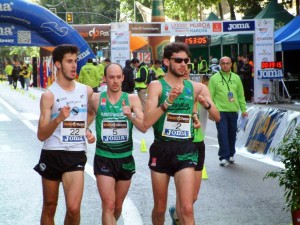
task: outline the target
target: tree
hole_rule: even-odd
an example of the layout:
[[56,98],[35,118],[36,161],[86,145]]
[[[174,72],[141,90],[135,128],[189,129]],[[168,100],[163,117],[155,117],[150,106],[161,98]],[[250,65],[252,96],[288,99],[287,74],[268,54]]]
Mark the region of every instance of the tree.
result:
[[73,18],[74,24],[94,24],[92,23],[101,24],[107,24],[112,22],[115,20],[116,10],[119,6],[119,2],[115,0],[114,1],[108,0],[40,0],[40,5],[46,8],[56,8],[57,14],[62,20],[65,20],[65,12],[73,12]]

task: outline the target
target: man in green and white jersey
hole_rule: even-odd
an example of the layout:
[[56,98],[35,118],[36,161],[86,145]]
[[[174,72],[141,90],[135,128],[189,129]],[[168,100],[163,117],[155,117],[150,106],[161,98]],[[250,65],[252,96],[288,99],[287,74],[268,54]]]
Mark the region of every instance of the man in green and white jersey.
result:
[[[168,188],[170,177],[174,176],[176,189],[180,203],[180,211],[182,224],[186,224],[191,225],[195,224],[193,205],[193,197],[195,178],[194,173],[198,160],[197,150],[193,142],[194,132],[194,128],[200,125],[199,120],[193,116],[193,112],[196,112],[196,104],[198,100],[199,90],[191,81],[185,80],[183,78],[190,60],[190,54],[187,44],[176,42],[165,45],[164,52],[164,65],[168,66],[168,71],[165,77],[160,80],[151,82],[148,88],[148,98],[146,104],[144,122],[145,129],[153,126],[155,139],[150,148],[150,157],[148,165],[151,170],[151,174],[154,200],[154,207],[152,213],[152,221],[154,225],[163,225],[165,220],[165,213],[166,209]],[[205,107],[210,108],[209,102],[205,102]]]
[[93,105],[89,110],[89,115],[96,115],[96,134],[97,138],[96,147],[96,151],[94,159],[94,173],[96,177],[98,188],[102,203],[102,224],[111,225],[115,224],[121,215],[122,205],[130,186],[132,176],[135,172],[135,163],[132,154],[133,147],[132,136],[132,132],[133,124],[140,132],[147,132],[143,125],[143,115],[141,103],[137,95],[130,94],[121,91],[122,84],[124,77],[121,66],[115,63],[111,63],[104,68],[104,80],[107,84],[107,91],[95,94],[93,97]]

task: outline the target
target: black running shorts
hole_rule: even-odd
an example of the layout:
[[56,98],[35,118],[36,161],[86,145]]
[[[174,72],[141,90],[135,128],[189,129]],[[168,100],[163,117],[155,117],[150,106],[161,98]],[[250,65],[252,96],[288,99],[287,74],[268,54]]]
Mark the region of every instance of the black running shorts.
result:
[[133,175],[135,172],[135,162],[133,156],[129,156],[124,158],[108,158],[96,155],[95,154],[94,161],[94,172],[95,176],[97,175],[101,175],[113,177],[116,181],[121,180],[130,180]]
[[179,141],[159,142],[155,142],[151,145],[150,150],[150,157],[148,165],[151,170],[162,173],[166,173],[170,176],[174,176],[175,173],[185,168],[191,167],[195,167],[197,163],[198,159],[197,151],[196,146],[190,139],[186,141]]
[[75,151],[53,150],[44,150],[44,148],[41,152],[39,163],[34,167],[34,170],[40,174],[43,177],[50,180],[61,180],[62,178],[63,173],[67,172],[78,171],[84,171],[85,165],[87,161],[87,159],[85,151]]
[[205,145],[204,141],[200,141],[202,142],[194,142],[195,146],[196,145],[198,152],[198,162],[195,168],[195,171],[202,171],[203,169],[205,158]]

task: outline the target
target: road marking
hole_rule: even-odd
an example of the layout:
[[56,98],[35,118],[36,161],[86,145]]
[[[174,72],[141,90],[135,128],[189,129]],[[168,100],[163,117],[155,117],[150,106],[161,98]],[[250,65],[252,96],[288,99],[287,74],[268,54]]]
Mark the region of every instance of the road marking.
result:
[[[137,208],[130,198],[126,197],[123,204],[122,215],[122,217],[124,221],[124,225],[142,225],[144,224],[142,220],[141,216]],[[32,124],[29,120],[24,120],[13,107],[10,106],[7,102],[0,98],[0,102],[12,113],[16,115],[27,127],[35,133],[37,133],[37,127]],[[96,179],[93,172],[93,168],[90,164],[86,163],[85,168],[85,172],[91,177],[95,180],[97,180]],[[9,148],[11,147],[5,145],[4,148]],[[136,141],[140,143],[138,140],[134,140]]]
[[31,113],[19,113],[27,120],[39,120],[39,116],[37,114]]
[[[123,204],[122,215],[124,225],[142,225],[144,224],[142,220],[141,216],[137,208],[130,198],[128,197],[126,197]],[[93,166],[88,163],[86,163],[85,167],[85,171],[92,179],[96,180],[95,176],[93,172]]]

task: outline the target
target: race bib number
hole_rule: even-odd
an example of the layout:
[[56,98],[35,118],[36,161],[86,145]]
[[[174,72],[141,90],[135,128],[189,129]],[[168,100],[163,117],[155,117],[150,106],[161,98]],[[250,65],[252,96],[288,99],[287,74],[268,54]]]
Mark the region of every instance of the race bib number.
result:
[[101,138],[104,143],[124,142],[127,142],[128,140],[129,133],[128,122],[126,121],[103,121],[102,124],[102,133]]
[[85,121],[63,121],[61,124],[61,142],[64,143],[80,143],[85,142],[86,138],[85,139],[86,134],[86,130]]
[[183,114],[167,113],[165,119],[162,134],[162,136],[174,138],[185,139],[191,138],[191,115]]

